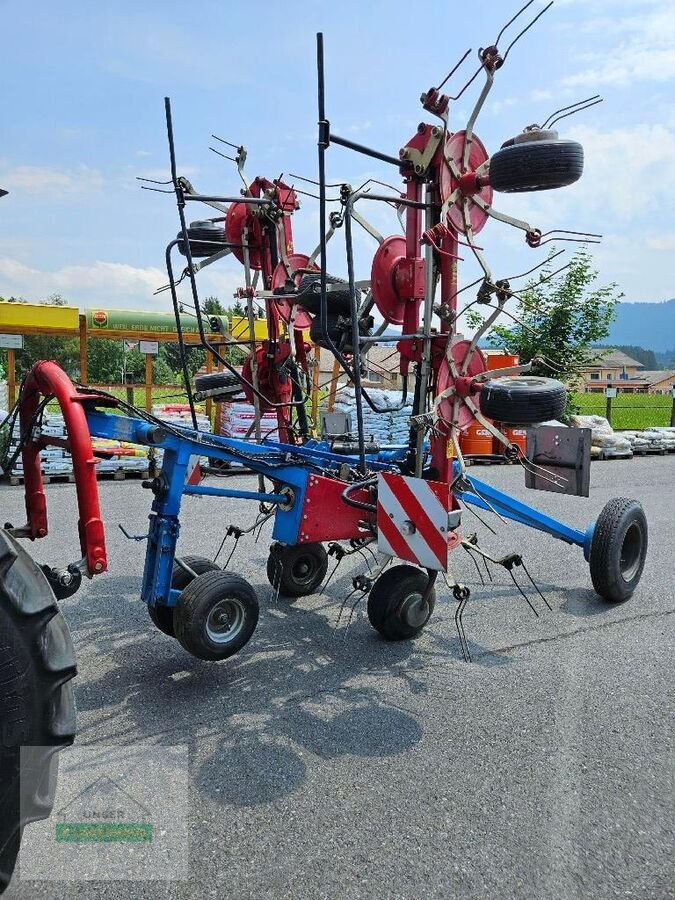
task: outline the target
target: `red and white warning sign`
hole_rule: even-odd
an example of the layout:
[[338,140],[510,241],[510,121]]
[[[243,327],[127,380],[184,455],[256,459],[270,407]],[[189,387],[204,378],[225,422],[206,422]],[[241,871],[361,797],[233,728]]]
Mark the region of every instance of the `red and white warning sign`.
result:
[[448,558],[448,525],[451,502],[449,485],[391,473],[379,473],[378,480],[377,525],[378,531],[378,550],[383,554],[400,558],[433,570],[447,570]]

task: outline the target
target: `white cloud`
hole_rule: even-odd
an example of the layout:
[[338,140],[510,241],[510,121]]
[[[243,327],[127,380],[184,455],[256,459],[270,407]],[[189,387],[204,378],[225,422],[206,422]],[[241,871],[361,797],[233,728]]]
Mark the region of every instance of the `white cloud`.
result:
[[104,183],[103,177],[99,171],[83,165],[73,169],[64,169],[26,165],[12,167],[0,166],[0,184],[11,193],[17,192],[38,196],[45,199],[56,200],[100,191]]
[[[675,76],[675,54],[671,51],[675,38],[675,7],[671,4],[660,4],[640,15],[618,15],[589,18],[583,24],[583,31],[603,37],[598,50],[580,55],[580,63],[586,63],[586,68],[564,79],[561,84],[568,87],[609,85],[631,85],[637,82],[666,82]],[[608,46],[607,38],[614,39]]]
[[[168,291],[154,297],[154,290],[167,283],[166,271],[155,267],[140,268],[121,263],[98,261],[90,265],[72,265],[49,271],[34,268],[12,258],[2,257],[0,261],[0,296],[19,296],[31,301],[37,301],[53,293],[60,293],[71,303],[81,307],[95,305],[129,308],[171,310],[171,301]],[[234,290],[241,285],[242,279],[240,273],[223,268],[219,271],[206,270],[197,277],[200,299],[210,295],[217,295],[226,305],[231,302]],[[181,298],[187,302],[192,302],[186,280],[181,287]],[[179,263],[176,268],[177,277],[181,271]]]

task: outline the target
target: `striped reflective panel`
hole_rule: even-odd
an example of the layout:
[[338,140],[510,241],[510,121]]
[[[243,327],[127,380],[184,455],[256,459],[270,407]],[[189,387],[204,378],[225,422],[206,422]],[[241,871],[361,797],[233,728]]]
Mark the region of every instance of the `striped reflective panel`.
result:
[[381,473],[378,477],[378,503],[377,508],[378,550],[386,555],[395,556],[434,570],[446,570],[448,553],[448,514],[450,506],[449,484],[435,482],[389,473]]

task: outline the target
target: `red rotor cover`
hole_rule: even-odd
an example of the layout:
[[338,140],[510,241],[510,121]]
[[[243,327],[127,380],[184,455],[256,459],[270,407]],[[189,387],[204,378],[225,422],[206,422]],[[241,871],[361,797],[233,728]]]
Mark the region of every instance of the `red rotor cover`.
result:
[[[481,141],[473,134],[467,167],[465,170],[462,165],[465,143],[465,131],[461,130],[448,137],[446,144],[446,153],[454,162],[461,175],[472,174],[488,159],[489,155]],[[473,202],[470,193],[462,196],[461,200],[451,206],[448,215],[448,223],[459,233],[466,234],[462,205],[464,198],[467,202],[469,218],[473,234],[477,234],[486,223],[488,216],[478,205]],[[440,184],[442,203],[460,186],[453,176],[445,159],[441,167]],[[484,203],[491,206],[493,195],[493,188],[486,184],[476,193]]]
[[[290,298],[276,298],[273,302],[280,317],[288,325],[290,321],[292,308],[295,304],[297,308],[295,320],[295,328],[304,330],[310,328],[312,321],[312,317],[303,307],[296,303]],[[287,257],[291,272],[297,273],[294,277],[295,286],[299,286],[304,273],[297,272],[298,269],[307,269],[309,262],[309,258],[306,254],[292,253]],[[287,271],[284,263],[280,262],[275,268],[272,277],[271,290],[283,288],[287,279]],[[312,268],[319,272],[318,267],[314,266]]]
[[[244,228],[249,227],[249,260],[251,268],[255,270],[262,270],[262,256],[260,248],[261,242],[261,230],[260,223],[251,215],[250,208],[246,203],[236,202],[229,206],[226,215],[225,227],[227,243],[241,245]],[[238,245],[232,251],[237,260],[242,264],[244,263],[243,249]]]
[[[438,372],[436,384],[436,395],[439,395],[454,383],[446,357],[444,356]],[[477,348],[473,351],[466,374],[467,377],[473,377],[487,371],[487,363],[481,351]],[[462,340],[451,346],[451,352],[457,368],[460,371],[471,343],[469,340]],[[444,419],[451,423],[454,400],[454,394],[441,401],[437,413]],[[463,429],[472,423],[474,417],[471,411],[464,403],[460,401],[458,421],[459,427]]]
[[406,256],[406,241],[404,237],[399,235],[386,237],[374,255],[371,272],[371,288],[373,299],[377,308],[385,320],[392,324],[399,325],[403,324],[406,300],[401,298],[395,283],[396,267],[400,260]]
[[[260,393],[274,403],[290,403],[292,395],[292,383],[289,375],[281,376],[279,372],[279,365],[290,355],[290,347],[287,343],[277,348],[274,362],[270,363],[268,356],[268,348],[264,345],[256,349],[256,358],[258,366],[258,384]],[[242,369],[242,375],[249,383],[253,384],[252,369],[252,358],[250,354],[244,362]],[[260,413],[268,412],[276,408],[261,398],[259,399]],[[254,404],[254,393],[247,385],[242,385],[248,403]]]

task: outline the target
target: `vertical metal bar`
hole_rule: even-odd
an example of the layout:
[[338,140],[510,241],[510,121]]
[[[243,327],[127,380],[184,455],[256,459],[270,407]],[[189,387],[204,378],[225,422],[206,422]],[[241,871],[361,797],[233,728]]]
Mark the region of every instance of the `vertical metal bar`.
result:
[[366,474],[365,443],[363,416],[363,400],[361,390],[361,367],[357,291],[355,283],[353,251],[351,205],[347,204],[345,210],[344,222],[345,228],[345,239],[350,297],[351,330],[352,336],[353,378],[355,397],[359,462],[359,467],[362,473]]
[[[432,350],[432,340],[431,329],[435,288],[435,271],[433,251],[431,245],[425,244],[425,290],[423,324],[424,343],[422,360],[418,376],[419,382],[419,393],[413,415],[420,415],[426,412]],[[415,464],[415,477],[421,477],[423,468],[424,454],[424,429],[420,429],[417,434]],[[425,213],[425,230],[433,226],[433,215],[430,190],[428,186],[425,191],[425,198],[427,205]]]
[[79,315],[79,344],[80,366],[80,374],[79,379],[81,383],[86,384],[88,380],[87,349],[87,324],[85,315]]
[[320,369],[321,347],[317,343],[314,348],[314,366],[312,372],[311,414],[312,418],[314,436],[317,436],[317,428],[319,397]]
[[153,373],[153,355],[146,352],[145,357],[145,408],[148,413],[150,413],[152,409],[152,395]]
[[16,400],[16,380],[15,357],[15,350],[12,348],[8,348],[7,353],[7,397],[8,407],[10,410],[14,407]]
[[181,365],[185,388],[186,389],[193,425],[196,431],[198,427],[193,395],[190,380],[190,376],[187,361],[187,357],[183,337],[182,326],[171,257],[171,252],[174,246],[178,244],[178,239],[173,240],[175,241],[170,242],[165,251],[165,259],[175,319]]

